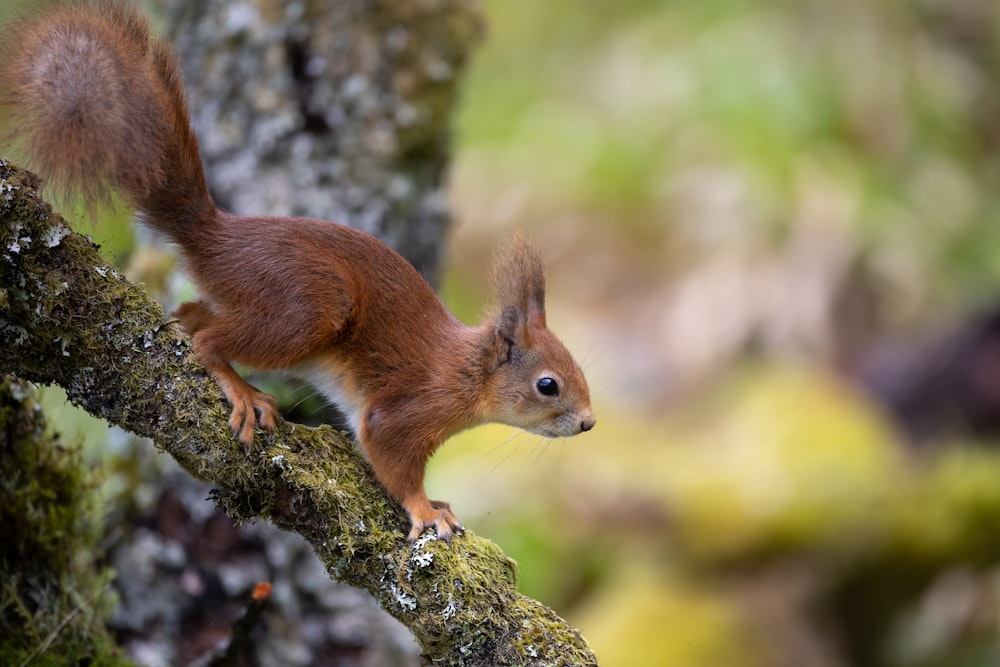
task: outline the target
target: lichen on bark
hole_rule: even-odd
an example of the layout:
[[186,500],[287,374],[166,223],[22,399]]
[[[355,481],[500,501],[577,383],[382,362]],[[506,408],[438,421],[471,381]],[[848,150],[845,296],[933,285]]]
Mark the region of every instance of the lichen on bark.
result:
[[426,537],[411,545],[405,541],[406,516],[375,480],[369,467],[346,436],[327,427],[313,429],[282,422],[273,434],[258,433],[254,448],[246,450],[232,437],[227,425],[228,407],[223,396],[191,351],[189,340],[177,324],[166,320],[158,304],[101,259],[91,241],[75,232],[37,195],[35,177],[0,159],[0,358],[0,370],[36,382],[62,385],[72,403],[133,433],[149,437],[191,474],[217,485],[216,500],[237,522],[264,518],[306,537],[332,577],[370,592],[383,608],[411,629],[429,661],[444,665],[591,665],[597,663],[582,637],[552,611],[516,592],[516,567],[493,543],[467,532],[448,545]]
[[462,71],[485,30],[479,0],[423,0],[411,3],[388,0],[345,0],[338,2],[253,0],[153,1],[165,16],[168,36],[178,54],[191,104],[190,110],[213,195],[221,206],[239,214],[295,215],[342,222],[375,235],[400,252],[434,285],[450,214],[444,181],[451,140],[451,114],[458,97]]

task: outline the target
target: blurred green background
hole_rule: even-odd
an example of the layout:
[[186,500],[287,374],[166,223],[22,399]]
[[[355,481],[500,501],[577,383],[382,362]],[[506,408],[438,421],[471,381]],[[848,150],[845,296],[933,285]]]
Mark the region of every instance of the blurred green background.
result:
[[462,435],[442,450],[431,472],[431,494],[447,495],[477,532],[495,540],[520,562],[522,587],[577,623],[606,665],[1000,665],[1000,467],[990,410],[1000,376],[987,333],[1000,288],[1000,8],[991,0],[698,1],[488,0],[488,40],[475,59],[458,121],[452,192],[457,215],[444,297],[471,321],[487,294],[480,269],[497,237],[510,227],[527,227],[543,246],[549,271],[548,320],[585,365],[599,417],[595,431],[571,440],[547,442],[498,427]]
[[[522,591],[550,605],[583,631],[604,665],[860,666],[1000,665],[1000,454],[1000,347],[992,347],[992,315],[1000,298],[1000,10],[994,0],[772,1],[486,0],[489,34],[473,63],[458,116],[451,189],[455,220],[442,295],[464,321],[477,320],[489,296],[483,268],[494,244],[513,226],[529,230],[543,248],[549,276],[548,319],[586,369],[599,419],[594,432],[554,442],[491,425],[458,436],[440,451],[429,470],[429,495],[450,500],[464,523],[519,561]],[[53,391],[51,420],[65,430],[101,428],[70,412]],[[100,239],[110,254],[125,254],[134,241],[120,229]]]

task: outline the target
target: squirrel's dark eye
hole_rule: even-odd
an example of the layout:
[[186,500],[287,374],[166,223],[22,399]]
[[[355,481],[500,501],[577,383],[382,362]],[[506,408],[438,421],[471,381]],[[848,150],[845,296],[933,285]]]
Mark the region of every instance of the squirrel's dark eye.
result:
[[558,383],[552,377],[543,377],[536,381],[536,389],[542,394],[548,396],[557,396],[559,393]]

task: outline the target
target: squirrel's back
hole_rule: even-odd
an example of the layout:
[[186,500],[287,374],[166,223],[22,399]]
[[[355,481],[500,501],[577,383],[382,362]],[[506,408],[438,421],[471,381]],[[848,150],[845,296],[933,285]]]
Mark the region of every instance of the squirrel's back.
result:
[[109,186],[121,194],[132,207],[144,213],[149,224],[182,244],[187,227],[213,217],[214,208],[206,185],[197,144],[190,123],[176,61],[165,43],[153,40],[147,21],[133,8],[116,0],[93,2],[66,1],[48,5],[6,26],[0,36],[0,107],[8,121],[6,140],[14,139],[27,164],[61,192],[82,199],[89,207],[107,199]]

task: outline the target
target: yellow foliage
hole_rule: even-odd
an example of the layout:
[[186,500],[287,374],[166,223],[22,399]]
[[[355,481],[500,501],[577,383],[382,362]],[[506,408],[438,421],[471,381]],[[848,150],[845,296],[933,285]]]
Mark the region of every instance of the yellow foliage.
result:
[[728,667],[757,667],[764,664],[761,653],[745,620],[741,618],[736,606],[714,591],[701,588],[690,581],[664,575],[645,565],[632,563],[622,569],[617,579],[591,600],[579,619],[575,619],[586,631],[585,635],[602,665],[640,667],[688,667],[692,665],[724,665]]

